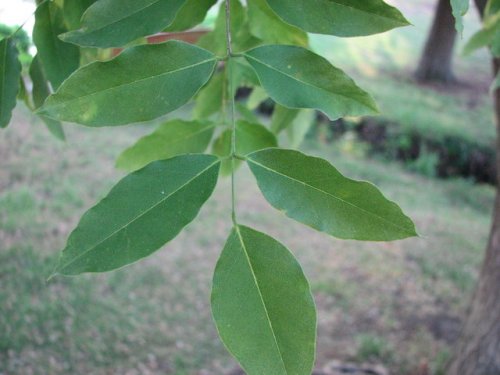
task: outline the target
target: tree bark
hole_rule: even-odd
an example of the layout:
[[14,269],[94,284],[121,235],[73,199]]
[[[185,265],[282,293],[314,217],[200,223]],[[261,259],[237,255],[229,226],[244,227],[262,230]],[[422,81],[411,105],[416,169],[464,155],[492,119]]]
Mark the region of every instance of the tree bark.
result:
[[450,4],[450,0],[438,0],[437,6],[432,28],[429,35],[418,66],[415,76],[419,82],[430,82],[435,81],[447,83],[455,81],[455,77],[453,73],[452,66],[453,55],[457,33],[455,27],[455,22]]
[[[500,375],[500,189],[500,172],[499,177],[491,231],[485,258],[467,319],[453,357],[448,366],[447,375]],[[494,94],[494,100],[495,118],[497,130],[497,170],[500,170],[500,90],[497,89]],[[500,58],[493,61],[495,78],[500,69]]]
[[484,13],[487,2],[486,0],[475,0],[475,4],[481,18],[482,20],[484,17]]

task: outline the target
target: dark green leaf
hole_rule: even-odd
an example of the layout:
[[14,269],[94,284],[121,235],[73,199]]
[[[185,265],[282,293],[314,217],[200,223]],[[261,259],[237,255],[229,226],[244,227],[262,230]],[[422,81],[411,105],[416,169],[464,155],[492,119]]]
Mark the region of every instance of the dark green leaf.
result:
[[[32,81],[32,93],[34,108],[37,109],[42,106],[45,100],[50,94],[50,87],[37,54],[33,59],[29,69],[30,77]],[[40,116],[42,120],[46,125],[51,134],[57,138],[64,141],[65,137],[64,131],[60,122],[43,116]]]
[[224,248],[215,270],[211,300],[213,316],[222,340],[228,349],[240,363],[248,375],[261,375],[265,374],[280,375],[311,375],[315,354],[316,318],[315,307],[308,282],[295,258],[284,246],[272,238],[264,234],[243,226],[234,228]]
[[333,66],[325,59],[304,48],[293,46],[270,45],[259,47],[245,53],[245,57],[255,70],[262,85],[273,99],[280,104],[292,108],[307,108],[318,109],[326,113],[332,120],[349,115],[361,115],[377,113],[377,108],[372,98],[355,84],[344,72]]
[[182,31],[190,29],[199,24],[204,20],[208,11],[218,0],[187,0],[180,10],[178,12],[172,24],[165,30],[170,32],[175,31]]
[[81,24],[81,19],[84,12],[97,0],[64,0],[63,6],[64,16],[65,22],[69,30],[74,30],[80,28]]
[[394,28],[410,25],[404,17],[397,9],[380,0],[266,0],[272,9],[285,21],[308,32],[346,37],[369,35],[384,32]]
[[224,95],[228,96],[227,87],[224,93],[225,82],[224,73],[216,73],[204,88],[201,89],[195,101],[194,114],[195,118],[200,119],[205,119],[218,112],[221,110]]
[[163,124],[153,133],[140,139],[137,143],[123,152],[117,160],[116,167],[131,171],[141,168],[153,161],[157,160],[166,159],[178,155],[192,153],[200,153],[205,151],[213,135],[215,124],[205,121],[193,121],[173,120]]
[[67,31],[64,20],[62,11],[54,1],[48,1],[41,4],[37,9],[35,13],[35,23],[33,31],[33,40],[37,48],[39,58],[45,72],[47,78],[51,83],[54,89],[57,89],[66,78],[78,68],[80,60],[80,55],[79,48],[73,45],[64,42],[59,39],[58,35]]
[[[258,150],[271,147],[277,147],[277,142],[276,137],[262,125],[248,122],[243,120],[238,120],[236,124],[236,154],[243,156]],[[226,130],[221,135],[214,143],[213,148],[214,154],[223,157],[229,156],[231,153],[231,146],[232,130]],[[221,171],[223,175],[227,175],[231,173],[232,168],[232,164],[231,160],[225,160],[222,164]],[[236,165],[241,164],[237,160]]]
[[282,44],[297,45],[305,47],[308,45],[308,38],[306,33],[295,27],[282,21],[273,11],[269,6],[265,0],[253,0],[248,2],[248,11],[249,25],[251,33],[266,43],[271,44]]
[[401,210],[396,204],[386,199],[375,186],[366,182],[359,182],[346,178],[325,160],[307,156],[297,151],[274,149],[266,149],[247,156],[248,163],[265,197],[276,209],[284,211],[289,217],[338,238],[377,241],[386,241],[406,238],[416,235],[414,224]]
[[99,0],[87,9],[83,16],[81,29],[69,32],[61,36],[65,41],[83,46],[104,48],[111,47],[120,47],[138,38],[156,33],[164,29],[172,23],[181,7],[185,4],[186,0]]
[[75,275],[87,272],[104,272],[125,266],[149,255],[171,240],[189,223],[196,217],[203,204],[211,195],[216,184],[220,162],[216,157],[208,155],[183,155],[171,159],[154,162],[142,169],[127,176],[118,183],[105,198],[82,217],[77,227],[71,234],[54,273],[66,275]]
[[12,114],[12,112],[16,105],[17,96],[20,89],[21,65],[18,59],[18,52],[11,38],[6,38],[0,41],[0,128],[4,128],[9,124]]
[[67,80],[54,95],[49,97],[39,113],[58,120],[74,122],[90,126],[111,126],[152,120],[180,107],[188,101],[209,79],[216,64],[215,56],[206,50],[179,41],[171,41],[163,44],[135,46],[126,50],[116,58],[107,62],[95,62],[80,69]]

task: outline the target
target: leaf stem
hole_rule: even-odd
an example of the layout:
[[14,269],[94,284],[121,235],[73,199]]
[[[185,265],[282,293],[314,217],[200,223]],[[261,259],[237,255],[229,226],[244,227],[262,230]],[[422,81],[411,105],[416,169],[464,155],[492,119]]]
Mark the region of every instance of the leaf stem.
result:
[[233,83],[233,66],[232,62],[233,54],[232,46],[231,23],[230,0],[225,0],[226,24],[226,33],[228,74],[229,89],[231,113],[231,127],[232,131],[231,144],[231,163],[232,167],[231,176],[231,189],[232,211],[231,215],[233,223],[236,226],[237,225],[236,214],[235,173],[236,165],[236,134],[235,111],[235,99]]

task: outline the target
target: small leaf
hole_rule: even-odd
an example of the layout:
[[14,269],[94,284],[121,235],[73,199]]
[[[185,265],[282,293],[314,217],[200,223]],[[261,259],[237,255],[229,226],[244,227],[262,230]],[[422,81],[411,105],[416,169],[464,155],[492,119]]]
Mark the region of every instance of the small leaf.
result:
[[330,64],[326,59],[304,48],[293,46],[270,45],[256,48],[245,53],[245,57],[255,70],[263,87],[275,101],[284,106],[294,108],[307,108],[318,109],[326,113],[332,120],[349,115],[361,115],[377,113],[377,108],[372,98],[364,91],[359,88],[344,72]]
[[[246,155],[255,151],[271,147],[276,147],[278,144],[275,136],[262,125],[256,123],[252,123],[242,120],[238,120],[236,123],[236,153],[241,156]],[[222,157],[228,157],[231,153],[232,130],[226,130],[221,135],[214,143],[213,148],[213,153]],[[222,162],[221,171],[222,175],[227,175],[231,173],[232,169],[232,164],[231,160],[226,160]],[[238,166],[240,163],[238,160],[235,164]]]
[[380,0],[310,0],[306,1],[300,0],[267,0],[268,4],[283,20],[308,32],[346,37],[370,35],[387,31],[397,27],[410,25],[409,23],[397,9]]
[[211,301],[213,315],[221,338],[227,348],[240,363],[248,375],[261,375],[265,374],[280,375],[311,375],[315,354],[316,318],[315,307],[308,282],[300,266],[288,249],[274,239],[264,234],[243,226],[237,226],[233,230],[218,261],[214,274]]
[[222,107],[223,96],[226,95],[226,99],[228,94],[227,89],[225,93],[223,89],[225,84],[224,73],[216,73],[204,87],[199,92],[195,101],[195,106],[193,112],[195,118],[200,119],[205,119],[220,111]]
[[287,132],[290,143],[290,148],[297,148],[301,145],[310,129],[314,125],[315,115],[316,114],[314,110],[301,110],[293,121],[290,126],[287,127]]
[[295,45],[307,47],[308,43],[308,38],[306,33],[295,27],[282,21],[273,11],[269,6],[265,0],[253,0],[248,2],[248,14],[250,31],[255,36],[263,41],[267,44],[280,44]]
[[165,31],[171,32],[176,31],[182,31],[190,29],[199,24],[204,20],[208,11],[218,0],[187,0],[178,12],[173,22]]
[[0,128],[4,128],[9,124],[12,114],[17,102],[17,96],[20,89],[21,68],[21,64],[18,59],[18,51],[11,38],[6,38],[0,41]]
[[81,27],[81,19],[84,12],[97,0],[64,0],[63,7],[64,16],[65,22],[69,30],[73,30],[77,29]]
[[178,155],[192,153],[200,153],[205,151],[213,135],[215,124],[209,122],[195,121],[172,120],[163,124],[153,133],[140,139],[137,143],[124,151],[117,160],[116,164],[117,168],[131,171],[139,169],[153,161],[165,159]]
[[469,9],[469,1],[471,0],[451,0],[452,11],[453,15],[454,16],[456,21],[455,24],[457,32],[461,35],[462,35],[464,29],[463,20],[463,16],[465,16]]
[[292,125],[293,122],[298,115],[300,110],[296,109],[292,109],[276,104],[272,115],[271,122],[271,129],[275,134],[279,134],[283,130]]
[[250,110],[254,110],[258,108],[260,104],[264,101],[269,97],[267,93],[264,89],[259,86],[256,86],[252,91],[247,101],[247,106]]
[[59,39],[58,35],[67,31],[64,21],[62,11],[56,3],[52,1],[45,1],[37,9],[35,13],[35,23],[33,31],[33,40],[38,52],[39,59],[44,69],[47,78],[51,83],[54,89],[57,89],[65,79],[79,67],[80,56],[79,48],[73,45],[64,42]]
[[[29,70],[29,74],[32,81],[32,93],[34,108],[37,109],[42,106],[47,97],[50,95],[50,87],[46,77],[38,55],[35,55],[31,63]],[[64,131],[60,122],[43,116],[40,117],[52,135],[53,135],[60,140],[65,141],[65,136]]]
[[406,238],[416,235],[414,224],[401,210],[396,204],[386,199],[375,186],[366,182],[359,182],[346,178],[325,160],[307,156],[297,151],[274,149],[268,149],[253,153],[246,158],[264,196],[275,209],[284,211],[287,216],[318,230],[339,238],[376,241],[386,241]]
[[87,9],[82,18],[82,25],[81,29],[69,32],[60,36],[63,40],[72,43],[82,46],[106,48],[111,47],[120,47],[138,38],[156,33],[164,29],[172,23],[181,7],[185,4],[186,0],[99,0]]
[[247,107],[241,103],[236,102],[238,103],[235,103],[235,108],[240,119],[252,123],[259,123],[259,119],[257,115],[251,110]]
[[463,49],[463,55],[469,55],[481,48],[486,47],[492,44],[494,37],[497,32],[496,28],[484,28],[472,35],[472,36],[465,45]]
[[174,238],[189,223],[196,217],[201,207],[213,192],[216,184],[220,162],[216,157],[208,155],[183,155],[171,159],[154,162],[142,169],[127,176],[120,181],[101,202],[84,214],[77,227],[71,234],[60,258],[54,274],[75,275],[87,272],[104,272],[119,268],[132,263],[149,255]]
[[208,81],[216,65],[216,57],[206,50],[178,41],[172,41],[161,44],[136,46],[128,49],[110,62],[96,62],[83,67],[73,74],[54,95],[50,96],[40,110],[40,114],[59,120],[73,122],[96,127],[121,125],[152,120],[183,106]]

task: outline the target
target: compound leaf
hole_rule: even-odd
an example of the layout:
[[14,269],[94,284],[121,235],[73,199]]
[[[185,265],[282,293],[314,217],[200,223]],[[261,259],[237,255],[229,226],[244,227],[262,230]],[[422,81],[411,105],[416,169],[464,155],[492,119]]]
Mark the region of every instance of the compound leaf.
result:
[[82,46],[106,48],[111,47],[120,47],[138,38],[156,33],[164,29],[172,23],[181,7],[185,4],[187,0],[99,0],[90,6],[83,15],[80,29],[63,34],[61,38],[65,41]]
[[6,38],[0,41],[0,128],[4,128],[9,124],[12,114],[12,112],[16,105],[18,92],[20,91],[21,67],[18,57],[18,51],[11,38]]
[[54,273],[66,275],[75,275],[87,272],[104,272],[125,266],[149,255],[174,238],[189,223],[196,217],[203,204],[211,196],[216,184],[220,162],[215,156],[199,154],[195,155],[184,155],[165,160],[154,162],[142,169],[127,176],[120,181],[101,202],[84,214],[77,227],[71,234]]
[[319,109],[328,115],[332,120],[349,115],[359,115],[372,114],[377,112],[376,104],[370,96],[356,85],[344,72],[330,64],[326,59],[302,47],[277,45],[265,45],[249,51],[243,54],[256,72],[262,85],[275,101],[284,106],[294,108],[306,108]]
[[39,113],[58,120],[74,122],[93,127],[121,125],[130,123],[147,121],[157,118],[182,106],[208,81],[216,65],[216,57],[206,50],[178,41],[170,41],[162,44],[137,46],[128,49],[110,62],[96,62],[83,67],[73,74],[60,88],[55,94],[49,97]]
[[384,32],[394,28],[409,25],[409,23],[397,9],[380,0],[310,0],[306,1],[300,0],[266,0],[271,8],[285,21],[300,28],[305,31],[313,33],[328,34],[343,37],[364,36]]
[[248,375],[272,374],[277,375],[310,375],[315,355],[316,319],[315,308],[309,285],[298,263],[288,249],[271,237],[244,226],[237,226],[233,230],[222,252],[214,273],[211,301],[213,315],[221,338],[228,349],[240,363]]
[[369,183],[356,181],[346,178],[325,160],[307,156],[297,151],[276,149],[266,149],[251,154],[246,158],[264,196],[275,209],[284,211],[287,216],[318,230],[339,238],[376,241],[386,241],[406,238],[416,235],[415,226],[396,204],[386,199],[375,186]]
[[208,146],[213,135],[215,124],[207,121],[193,121],[173,120],[163,124],[153,133],[140,139],[137,143],[124,151],[117,160],[116,164],[117,168],[132,171],[143,167],[153,161],[157,160],[166,159],[180,154],[197,153],[204,152]]

